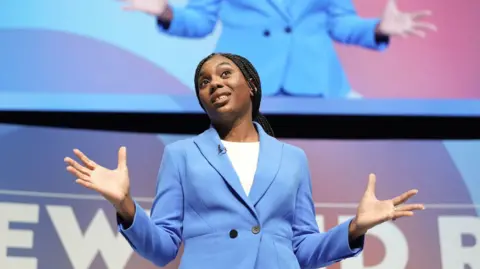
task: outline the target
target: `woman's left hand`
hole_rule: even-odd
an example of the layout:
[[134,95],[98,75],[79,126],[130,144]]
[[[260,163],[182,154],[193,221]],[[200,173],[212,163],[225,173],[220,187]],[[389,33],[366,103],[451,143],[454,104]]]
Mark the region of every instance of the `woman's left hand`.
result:
[[413,189],[408,191],[392,199],[386,200],[378,200],[375,194],[376,175],[370,174],[367,188],[361,200],[357,210],[357,214],[350,226],[350,234],[354,239],[366,233],[367,231],[375,226],[387,221],[409,216],[413,216],[415,210],[424,210],[424,204],[404,204],[407,200],[417,194],[419,190]]
[[398,9],[397,5],[396,0],[387,0],[388,2],[384,10],[383,15],[379,24],[376,30],[377,34],[389,36],[399,36],[406,37],[410,35],[416,35],[420,37],[425,37],[427,30],[436,31],[437,29],[435,25],[431,23],[419,21],[421,19],[427,16],[431,16],[431,12],[427,10],[423,11],[407,12],[403,12]]

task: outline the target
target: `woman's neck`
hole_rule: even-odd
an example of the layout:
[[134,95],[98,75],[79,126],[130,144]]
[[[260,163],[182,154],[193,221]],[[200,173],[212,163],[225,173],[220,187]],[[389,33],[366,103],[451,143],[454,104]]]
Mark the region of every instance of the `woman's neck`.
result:
[[255,142],[259,141],[259,137],[258,133],[254,124],[251,120],[243,120],[234,123],[229,126],[224,125],[220,125],[214,126],[222,140],[233,142]]

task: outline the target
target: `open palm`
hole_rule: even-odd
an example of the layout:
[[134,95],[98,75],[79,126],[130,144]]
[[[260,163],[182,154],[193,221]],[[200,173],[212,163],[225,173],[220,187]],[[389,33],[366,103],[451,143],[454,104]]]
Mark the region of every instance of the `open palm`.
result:
[[150,15],[157,16],[157,17],[163,14],[167,8],[168,3],[167,0],[120,0],[122,1],[126,3],[126,4],[123,8],[124,10],[129,11],[137,11],[146,13]]
[[390,36],[400,36],[405,37],[409,35],[416,35],[424,38],[426,34],[425,30],[436,31],[437,27],[431,23],[420,21],[419,20],[427,16],[431,16],[431,12],[427,10],[423,11],[407,12],[403,12],[399,10],[397,5],[396,0],[386,0],[388,1],[383,13],[381,21],[378,27],[378,31],[382,34]]
[[91,160],[83,153],[79,149],[74,149],[74,153],[80,160],[83,163],[81,164],[67,156],[64,160],[68,165],[66,169],[77,178],[76,183],[93,190],[99,193],[106,199],[113,204],[119,204],[129,193],[129,179],[126,158],[126,147],[120,147],[118,154],[118,168],[111,170],[97,164]]
[[403,204],[409,199],[418,193],[418,190],[412,189],[392,199],[386,200],[379,200],[376,198],[375,191],[376,178],[374,174],[370,174],[367,188],[357,209],[356,224],[358,228],[365,231],[388,220],[394,220],[402,217],[413,216],[413,211],[425,209],[422,204]]

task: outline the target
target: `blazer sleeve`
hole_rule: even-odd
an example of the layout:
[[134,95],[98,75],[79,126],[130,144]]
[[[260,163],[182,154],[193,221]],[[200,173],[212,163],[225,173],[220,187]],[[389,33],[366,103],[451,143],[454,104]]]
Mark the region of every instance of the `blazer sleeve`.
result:
[[180,181],[180,171],[178,168],[179,154],[167,145],[164,150],[157,181],[156,194],[151,211],[150,218],[137,202],[133,223],[126,229],[119,223],[119,231],[127,240],[135,251],[141,256],[158,266],[162,267],[174,260],[178,252],[182,236],[183,210],[183,193]]
[[204,37],[212,33],[217,22],[218,18],[218,14],[222,0],[189,0],[188,4],[184,7],[179,7],[171,6],[173,18],[168,27],[165,27],[157,22],[158,29],[162,32],[174,36],[193,38],[199,38]]
[[375,30],[381,19],[375,18],[363,18],[358,15],[351,0],[336,0],[329,3],[327,22],[329,35],[336,41],[348,45],[355,45],[370,49],[381,51],[387,49],[389,42],[389,36],[380,36],[375,33]]
[[318,225],[315,218],[315,213],[309,169],[306,155],[303,152],[303,166],[301,170],[302,176],[297,195],[293,226],[293,245],[295,254],[302,268],[316,268],[325,267],[347,258],[356,256],[363,250],[364,244],[364,235],[354,242],[355,248],[351,249],[349,241],[349,226],[351,219],[323,233],[319,233]]

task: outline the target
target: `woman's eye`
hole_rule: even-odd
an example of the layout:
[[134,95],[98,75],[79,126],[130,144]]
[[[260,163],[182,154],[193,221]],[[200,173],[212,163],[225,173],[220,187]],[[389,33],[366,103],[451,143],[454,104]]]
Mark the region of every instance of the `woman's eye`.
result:
[[206,79],[202,80],[201,85],[202,86],[206,86],[204,85],[208,84],[208,81],[209,80]]
[[230,73],[230,71],[225,71],[220,75],[223,77],[225,77],[229,75]]

